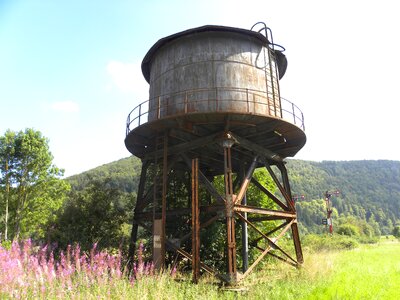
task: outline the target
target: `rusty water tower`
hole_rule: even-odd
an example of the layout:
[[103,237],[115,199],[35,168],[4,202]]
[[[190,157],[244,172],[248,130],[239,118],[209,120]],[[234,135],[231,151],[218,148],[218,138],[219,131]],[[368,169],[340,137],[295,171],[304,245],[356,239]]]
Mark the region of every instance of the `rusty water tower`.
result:
[[[274,43],[271,30],[260,21],[251,30],[211,25],[191,29],[162,38],[151,47],[142,62],[142,72],[149,85],[149,99],[133,109],[128,116],[125,144],[128,150],[143,161],[133,222],[131,237],[130,256],[134,251],[139,227],[148,232],[152,239],[153,260],[158,268],[164,268],[166,261],[166,253],[175,253],[175,262],[181,258],[191,261],[194,281],[198,280],[201,272],[211,273],[228,283],[234,283],[247,276],[267,254],[297,267],[303,260],[297,224],[297,218],[284,159],[295,155],[306,143],[303,115],[296,105],[280,96],[279,81],[286,72],[287,63],[283,47]],[[207,249],[203,249],[203,238],[210,238],[208,230],[216,224],[223,227],[224,251],[213,261]],[[277,187],[278,195],[253,176],[254,171],[261,167],[268,171]],[[252,186],[274,202],[274,207],[264,207],[259,199],[249,199],[248,186]],[[289,250],[281,248],[279,240],[289,233],[293,241],[293,246]],[[224,271],[215,267],[220,261],[222,256],[224,261]],[[249,248],[256,254],[249,256]]]

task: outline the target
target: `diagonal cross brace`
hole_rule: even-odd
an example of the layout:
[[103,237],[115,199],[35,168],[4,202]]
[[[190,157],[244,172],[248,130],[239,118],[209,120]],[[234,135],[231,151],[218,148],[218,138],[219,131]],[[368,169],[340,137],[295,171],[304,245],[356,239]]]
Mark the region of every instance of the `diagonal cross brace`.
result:
[[[247,276],[258,264],[268,253],[270,251],[274,248],[276,248],[280,250],[285,254],[285,252],[271,240],[267,237],[265,238],[269,241],[269,245],[262,253],[253,263],[249,268],[243,275],[243,278]],[[294,221],[293,219],[292,221],[288,223],[286,227],[283,230],[276,238],[276,239],[280,239],[286,232],[290,227],[290,226]],[[240,218],[246,222],[258,232],[264,235],[264,234],[257,229],[253,224],[244,218],[241,214],[237,213],[237,214]]]
[[257,165],[257,162],[258,156],[255,156],[246,174],[245,178],[244,178],[239,191],[237,195],[234,203],[235,205],[241,203],[245,195],[248,188],[250,181],[251,183],[252,176]]
[[[225,200],[223,196],[221,196],[215,188],[201,171],[200,169],[198,172],[199,178],[199,179],[201,182],[205,187],[210,194],[221,204],[225,204],[226,201]],[[191,169],[191,160],[185,155],[187,154],[182,153],[181,156],[188,167],[189,168]]]
[[285,199],[287,203],[287,204],[291,211],[295,211],[295,208],[292,202],[292,200],[290,196],[283,186],[282,185],[273,171],[269,164],[266,163],[265,166],[268,171],[273,179],[275,183],[280,191],[282,195]]
[[281,162],[282,158],[276,153],[257,144],[251,141],[237,135],[230,132],[231,137],[236,140],[237,143],[242,147],[246,149],[256,153],[259,156],[268,160],[276,161],[277,162]]
[[[192,260],[192,255],[185,251],[181,248],[177,246],[168,239],[165,240],[166,245],[172,249],[179,253],[183,256],[190,260]],[[224,280],[224,278],[218,275],[218,273],[210,267],[201,262],[200,263],[200,267],[206,271],[210,274],[213,274],[220,278],[222,280]],[[139,223],[147,232],[152,233],[152,232],[151,228],[150,228],[143,223]]]
[[[297,263],[296,260],[295,260],[280,247],[276,244],[276,240],[275,242],[268,237],[257,228],[250,222],[249,221],[249,225],[253,227],[264,239],[266,239],[269,245],[270,246],[274,249],[278,249],[280,251],[287,257],[295,263]],[[277,241],[290,227],[294,221],[295,220],[293,220],[286,224],[285,225],[283,231],[280,233],[279,238],[276,238]]]
[[[195,140],[178,144],[179,145],[170,146],[168,149],[168,154],[172,154],[173,153],[178,154],[189,151],[193,149],[201,147],[215,141],[215,140],[218,136],[218,134],[212,134],[207,136],[199,138]],[[160,149],[146,154],[143,159],[150,159],[156,155],[162,155],[164,149]]]
[[254,184],[271,199],[283,209],[287,211],[290,209],[273,194],[260,183],[254,178],[251,179],[251,180],[253,184]]

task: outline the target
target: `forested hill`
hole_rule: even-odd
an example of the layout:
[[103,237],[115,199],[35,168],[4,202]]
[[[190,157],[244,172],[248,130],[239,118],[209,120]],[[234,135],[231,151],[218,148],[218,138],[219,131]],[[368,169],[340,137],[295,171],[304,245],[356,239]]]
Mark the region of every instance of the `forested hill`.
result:
[[141,170],[141,161],[132,155],[131,157],[125,158],[103,165],[82,173],[67,178],[73,189],[81,190],[92,181],[100,181],[109,187],[116,188],[127,193],[136,192]]
[[[337,211],[339,216],[352,215],[362,220],[379,222],[382,233],[390,232],[396,222],[400,220],[400,161],[389,161],[385,160],[371,161],[329,161],[317,162],[297,160],[288,160],[287,166],[291,182],[293,195],[305,196],[297,204],[300,220],[306,227],[310,228],[318,223],[324,215],[324,209],[316,206],[316,200],[323,198],[325,191],[340,191],[340,195],[332,197],[333,206]],[[74,189],[82,189],[89,181],[98,180],[105,182],[108,186],[117,188],[126,192],[136,192],[140,173],[140,160],[134,157],[129,157],[96,168],[78,175],[67,178]],[[322,202],[318,202],[320,206]]]
[[304,200],[300,200],[297,207],[299,211],[301,221],[309,226],[312,221],[308,222],[301,215],[301,210],[308,207],[308,204],[315,199],[323,199],[325,191],[333,191],[338,190],[341,194],[332,197],[332,203],[334,208],[338,211],[339,215],[352,215],[362,220],[378,222],[380,229],[382,233],[390,233],[394,224],[400,220],[400,161],[377,160],[377,161],[366,160],[360,161],[330,161],[316,162],[296,160],[289,160],[287,166],[290,178],[293,193],[300,196],[304,195]]

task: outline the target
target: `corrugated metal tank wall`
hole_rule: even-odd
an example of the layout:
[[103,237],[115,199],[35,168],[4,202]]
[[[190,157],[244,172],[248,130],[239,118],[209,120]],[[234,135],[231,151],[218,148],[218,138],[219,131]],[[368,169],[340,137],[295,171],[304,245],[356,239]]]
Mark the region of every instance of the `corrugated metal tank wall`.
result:
[[188,113],[228,112],[267,115],[281,118],[278,73],[274,53],[266,44],[252,35],[228,31],[207,31],[183,35],[163,45],[154,52],[149,63],[150,102],[149,107],[149,121],[176,115]]

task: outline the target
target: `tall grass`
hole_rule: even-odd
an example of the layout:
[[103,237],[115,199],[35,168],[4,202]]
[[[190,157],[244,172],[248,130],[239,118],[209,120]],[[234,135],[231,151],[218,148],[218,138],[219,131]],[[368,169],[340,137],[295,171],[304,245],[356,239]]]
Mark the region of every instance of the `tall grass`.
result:
[[263,269],[252,273],[236,290],[221,288],[211,277],[203,276],[197,285],[191,283],[189,275],[154,272],[152,265],[144,263],[140,255],[135,263],[133,272],[130,276],[124,270],[120,254],[112,255],[103,251],[97,251],[95,247],[90,253],[82,253],[78,247],[71,247],[56,260],[49,248],[34,248],[29,240],[21,245],[13,243],[11,249],[0,248],[0,299],[155,299],[271,299],[399,299],[400,292],[400,242],[390,240],[374,245],[362,245],[357,249],[342,251],[324,251],[305,253],[305,262],[303,268],[297,269],[282,263],[266,264]]
[[286,270],[282,265],[277,272],[270,274],[260,272],[254,275],[262,278],[254,290],[246,295],[251,299],[370,299],[395,300],[400,299],[400,245],[398,241],[389,240],[372,245],[361,245],[355,249],[343,251],[322,251],[304,255],[306,260],[303,268],[297,271],[290,268]]
[[351,251],[340,253],[335,260],[335,269],[328,284],[319,286],[310,294],[310,297],[315,296],[333,299],[400,299],[400,244],[396,241],[388,241],[373,245],[367,245]]
[[[9,250],[0,246],[0,298],[12,298],[21,299],[40,298],[44,299],[79,298],[83,295],[100,295],[108,297],[120,295],[118,290],[129,288],[138,279],[154,275],[154,268],[152,264],[143,262],[140,254],[138,261],[134,263],[132,273],[129,277],[121,264],[122,258],[120,253],[113,255],[103,251],[97,251],[95,244],[89,253],[83,253],[78,245],[74,247],[69,246],[65,253],[61,252],[58,260],[54,260],[54,253],[47,246],[41,247],[34,247],[29,239],[21,243],[13,242]],[[139,255],[142,248],[140,246]]]

